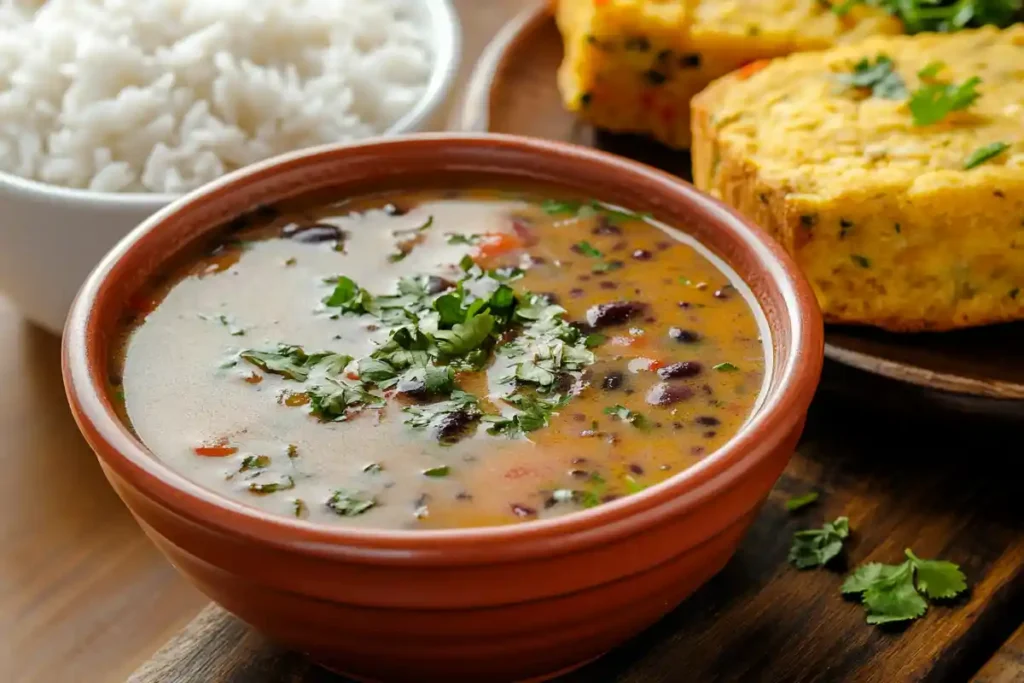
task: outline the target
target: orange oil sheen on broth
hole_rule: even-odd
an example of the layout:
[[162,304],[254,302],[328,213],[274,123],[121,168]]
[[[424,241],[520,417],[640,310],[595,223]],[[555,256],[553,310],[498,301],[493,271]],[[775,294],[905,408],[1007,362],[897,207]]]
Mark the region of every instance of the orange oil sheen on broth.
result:
[[260,211],[233,228],[216,248],[180,267],[143,299],[157,302],[126,327],[120,358],[125,418],[158,458],[221,495],[273,512],[324,523],[383,528],[418,529],[497,525],[558,516],[625,496],[662,481],[708,456],[740,428],[756,404],[765,375],[766,356],[759,319],[747,288],[685,238],[642,217],[583,199],[493,190],[398,192],[333,203],[309,200]]

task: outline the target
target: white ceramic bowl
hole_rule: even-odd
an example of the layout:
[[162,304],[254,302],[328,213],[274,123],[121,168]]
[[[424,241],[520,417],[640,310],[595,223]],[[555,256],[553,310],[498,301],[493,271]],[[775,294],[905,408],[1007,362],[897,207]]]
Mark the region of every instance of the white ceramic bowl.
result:
[[[55,334],[61,334],[67,312],[82,282],[106,252],[134,227],[178,196],[170,194],[110,193],[66,188],[26,179],[0,172],[0,293],[8,297],[28,320]],[[428,130],[436,125],[435,117],[450,93],[461,52],[461,32],[457,16],[449,0],[419,0],[424,21],[429,22],[436,58],[434,67],[424,95],[411,110],[385,132],[384,137]]]

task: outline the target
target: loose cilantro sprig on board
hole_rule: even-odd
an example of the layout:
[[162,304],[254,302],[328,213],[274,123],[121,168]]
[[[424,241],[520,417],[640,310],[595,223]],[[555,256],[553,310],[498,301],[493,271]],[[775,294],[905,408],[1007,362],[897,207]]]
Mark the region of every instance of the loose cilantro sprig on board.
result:
[[794,534],[792,544],[788,557],[788,561],[799,569],[804,569],[823,566],[839,555],[842,550],[844,540],[849,536],[850,530],[848,517],[839,517],[832,522],[826,523],[819,529],[811,529],[799,531]]
[[929,600],[954,598],[967,589],[966,578],[957,565],[947,561],[922,559],[918,557],[908,547],[905,551],[906,561],[897,565],[870,563],[860,566],[848,576],[841,588],[843,594],[859,596],[867,612],[866,622],[875,625],[916,619],[925,614]]

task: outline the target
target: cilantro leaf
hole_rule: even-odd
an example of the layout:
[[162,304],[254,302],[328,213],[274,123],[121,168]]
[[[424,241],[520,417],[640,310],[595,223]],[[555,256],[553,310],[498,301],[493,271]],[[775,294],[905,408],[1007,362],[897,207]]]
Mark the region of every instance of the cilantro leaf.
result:
[[873,64],[868,58],[864,58],[855,64],[853,72],[849,74],[840,74],[837,79],[848,87],[870,89],[872,96],[883,99],[900,100],[906,98],[908,94],[905,83],[899,73],[895,71],[894,64],[890,57],[880,53]]
[[593,333],[588,335],[584,339],[584,345],[588,348],[594,348],[604,344],[607,340],[607,336],[599,333]]
[[631,410],[621,405],[617,405],[605,407],[603,411],[604,414],[617,417],[621,420],[630,424],[638,428],[646,428],[648,424],[645,416],[640,413]]
[[360,515],[366,512],[377,504],[376,500],[367,494],[345,490],[336,490],[326,503],[327,507],[338,515],[351,517]]
[[473,234],[469,235],[458,233],[448,233],[446,236],[446,242],[450,245],[467,245],[472,246],[478,244],[482,237],[481,235]]
[[823,566],[839,555],[843,546],[843,542],[849,535],[849,523],[847,517],[839,517],[831,523],[825,523],[821,529],[812,529],[799,531],[794,534],[791,548],[788,557],[788,561],[799,569]]
[[878,563],[869,563],[857,568],[844,582],[841,589],[844,594],[860,594],[867,611],[867,623],[872,624],[881,624],[918,618],[926,612],[928,604],[925,598],[937,599],[952,598],[966,590],[966,579],[958,566],[951,562],[918,558],[909,548],[904,552],[908,560],[898,565],[889,565]]
[[980,95],[976,88],[982,81],[977,77],[972,77],[960,85],[941,83],[931,83],[923,85],[911,95],[908,105],[912,115],[914,124],[918,126],[925,126],[939,122],[952,112],[968,108]]
[[290,489],[294,488],[294,481],[292,477],[284,474],[278,481],[262,482],[251,482],[248,487],[249,492],[259,494],[268,494]]
[[500,415],[489,415],[484,417],[484,421],[491,424],[487,431],[494,436],[500,434],[513,438],[542,428],[548,425],[552,416],[570,400],[570,396],[554,395],[548,398],[526,395],[513,395],[503,399],[517,408],[517,412],[508,417]]
[[433,467],[423,470],[422,474],[427,477],[436,478],[446,477],[450,472],[450,467],[446,465],[440,466]]
[[358,360],[357,372],[361,381],[371,383],[376,385],[382,389],[387,389],[393,387],[398,381],[398,372],[389,362],[371,357]]
[[600,258],[603,256],[602,252],[594,247],[588,241],[581,241],[574,245],[575,250],[582,254],[582,255],[594,258]]
[[918,77],[924,80],[933,79],[947,66],[943,61],[933,61],[918,71]]
[[339,422],[348,420],[349,411],[365,408],[383,408],[385,404],[384,398],[368,391],[359,384],[333,380],[326,380],[325,382],[308,388],[305,392],[309,399],[310,413],[324,422]]
[[546,213],[553,216],[568,215],[576,215],[583,203],[576,201],[563,201],[552,199],[547,199],[541,202],[540,208]]
[[446,444],[452,443],[467,431],[468,427],[482,416],[477,398],[471,394],[460,390],[454,390],[448,400],[422,406],[408,406],[403,409],[407,416],[405,424],[415,429],[429,429],[437,440]]
[[455,324],[451,330],[439,330],[434,335],[438,348],[443,355],[451,357],[464,355],[478,348],[486,342],[495,326],[495,317],[487,312],[473,317],[462,323]]
[[819,497],[819,493],[815,491],[811,491],[803,495],[791,497],[786,501],[785,506],[788,511],[793,512],[799,510],[816,502]]
[[910,549],[906,549],[905,553],[909,561],[913,563],[916,570],[916,584],[918,589],[931,599],[945,599],[952,598],[964,591],[967,587],[965,576],[957,565],[951,562],[938,560],[926,560],[917,557]]
[[307,354],[299,345],[279,344],[276,349],[267,351],[263,350],[247,349],[240,352],[239,357],[269,373],[280,375],[295,381],[305,382],[314,367],[322,366],[326,374],[339,374],[352,359],[349,355],[329,353]]
[[978,148],[966,159],[963,166],[964,170],[970,170],[996,157],[1011,146],[1007,142],[997,141]]
[[913,581],[913,566],[909,561],[889,572],[885,578],[881,578],[868,585],[863,592],[862,600],[867,610],[867,623],[874,625],[914,619],[923,615],[927,609],[927,603],[916,590]]
[[906,33],[914,34],[926,31],[950,32],[969,27],[976,27],[988,24],[1005,27],[1017,20],[1022,7],[1022,0],[845,0],[832,6],[832,11],[841,16],[846,14],[854,7],[862,4],[881,8],[902,21]]
[[331,294],[322,301],[326,306],[340,308],[343,313],[361,314],[368,313],[373,304],[373,296],[366,290],[361,288],[351,279],[345,276],[339,276],[332,280],[335,284],[335,288]]
[[720,372],[733,372],[738,371],[739,368],[735,365],[729,362],[723,362],[713,366],[713,369]]

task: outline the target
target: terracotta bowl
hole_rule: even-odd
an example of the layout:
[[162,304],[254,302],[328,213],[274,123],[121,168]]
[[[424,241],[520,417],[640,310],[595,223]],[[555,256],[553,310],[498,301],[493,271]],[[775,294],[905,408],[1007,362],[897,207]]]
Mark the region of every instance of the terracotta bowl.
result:
[[[810,289],[787,256],[765,234],[728,209],[672,176],[615,156],[570,145],[516,137],[427,135],[305,151],[246,168],[172,203],[123,239],[90,276],[75,302],[64,334],[63,365],[67,392],[75,417],[110,481],[149,536],[175,566],[211,598],[275,641],[306,654],[328,667],[364,679],[386,681],[516,681],[546,677],[592,660],[657,621],[725,565],[790,457],[801,432],[823,363],[823,324]],[[148,451],[117,418],[106,388],[109,348],[127,303],[170,260],[252,206],[331,187],[344,195],[466,179],[537,185],[580,192],[640,211],[685,230],[723,257],[752,288],[769,322],[773,359],[767,391],[757,411],[733,439],[701,463],[641,493],[561,518],[502,527],[430,531],[380,531],[331,527],[272,515],[223,498],[176,473]]]

